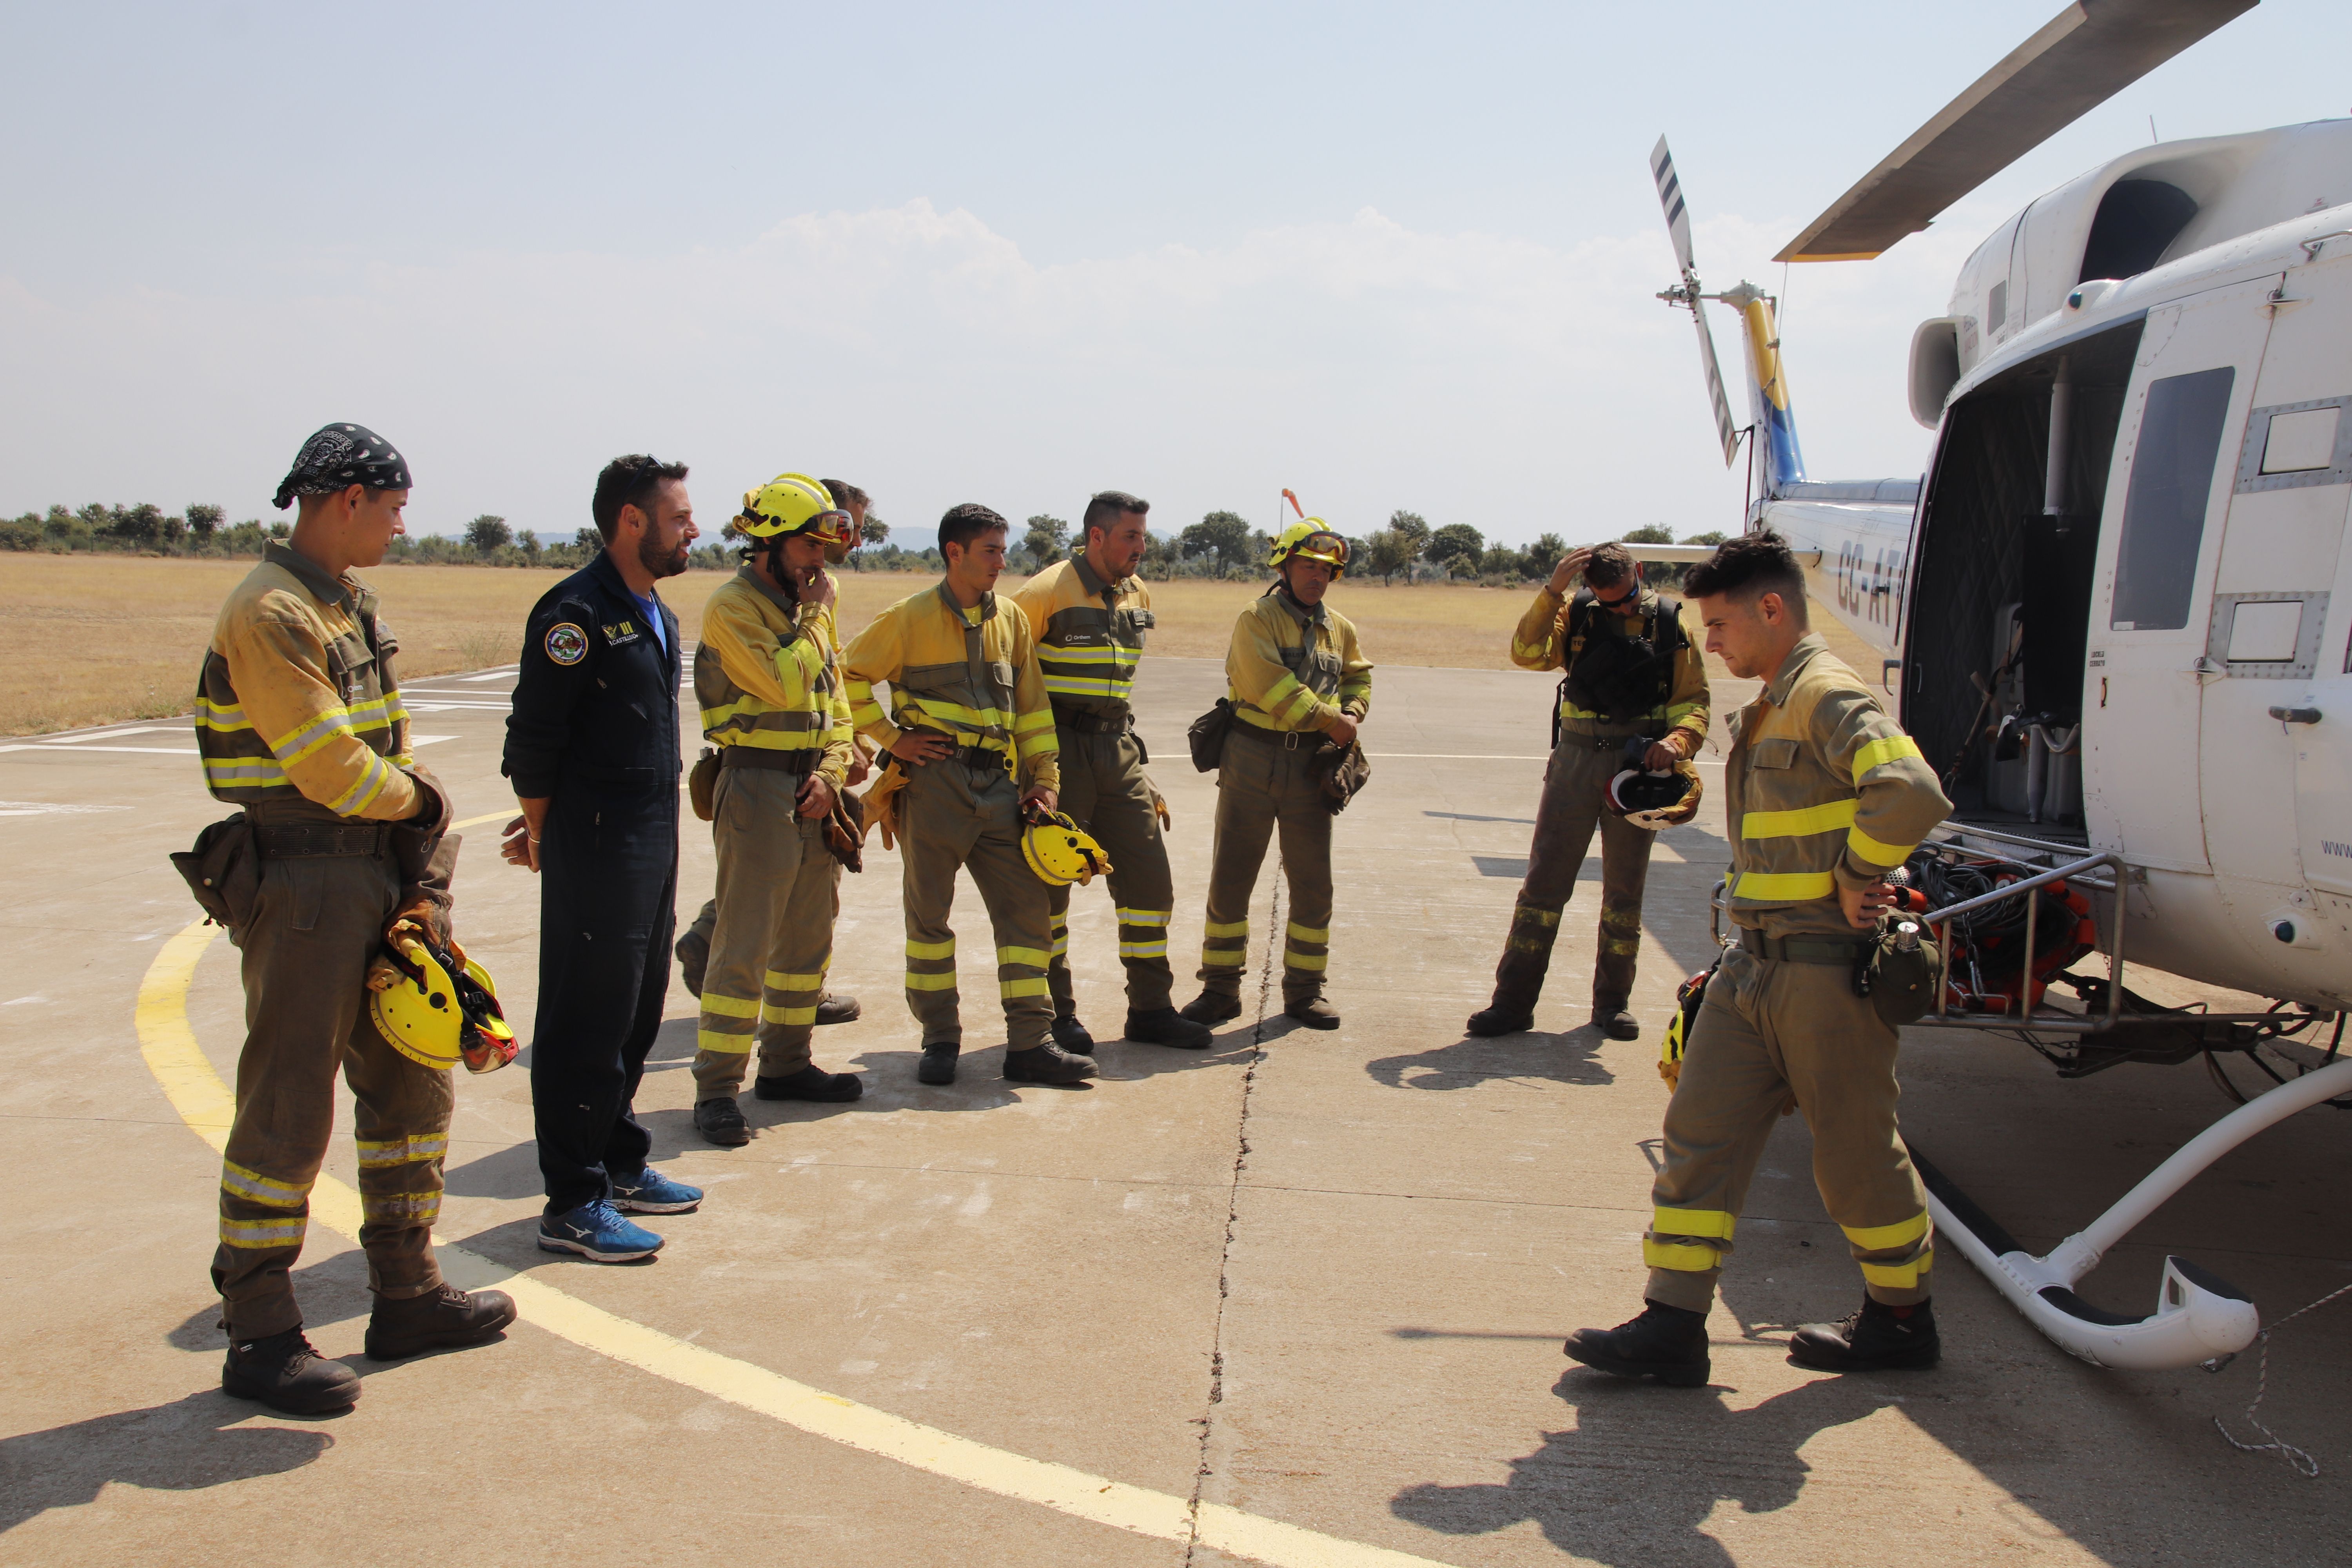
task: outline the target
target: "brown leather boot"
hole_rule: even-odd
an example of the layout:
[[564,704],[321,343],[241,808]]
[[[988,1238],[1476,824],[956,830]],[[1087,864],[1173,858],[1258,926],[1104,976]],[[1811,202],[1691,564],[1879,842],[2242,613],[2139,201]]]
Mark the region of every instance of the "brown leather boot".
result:
[[436,1291],[419,1297],[401,1299],[376,1297],[362,1346],[372,1359],[386,1361],[405,1358],[431,1349],[452,1349],[478,1344],[497,1336],[517,1319],[517,1306],[507,1293],[491,1289],[467,1293],[446,1283]]
[[272,1409],[293,1415],[320,1415],[352,1405],[362,1392],[362,1378],[340,1362],[321,1358],[299,1326],[262,1339],[231,1342],[222,1373],[222,1390],[232,1396],[261,1402]]

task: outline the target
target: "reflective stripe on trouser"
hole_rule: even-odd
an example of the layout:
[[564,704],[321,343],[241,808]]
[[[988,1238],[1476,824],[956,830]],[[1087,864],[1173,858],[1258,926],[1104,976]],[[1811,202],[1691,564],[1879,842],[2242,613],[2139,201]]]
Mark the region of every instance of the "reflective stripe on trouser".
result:
[[730,769],[716,780],[712,829],[717,863],[717,915],[704,974],[694,1072],[697,1101],[737,1095],[756,1043],[760,1078],[788,1078],[809,1066],[815,1013],[830,959],[838,900],[839,863],[824,846],[821,823],[798,816],[794,798],[804,776],[777,770]]
[[1011,1049],[1032,1049],[1046,1042],[1053,1014],[1046,972],[1052,942],[1047,889],[1022,856],[1018,791],[1010,774],[996,767],[977,770],[960,761],[944,761],[914,769],[900,799],[900,841],[908,951],[907,1002],[922,1030],[922,1043],[960,1043],[962,1037],[954,959],[955,937],[949,921],[959,868],[969,869],[990,913],[998,963],[998,988]]
[[1738,1213],[1769,1134],[1791,1097],[1812,1131],[1814,1177],[1831,1217],[1843,1228],[1871,1297],[1890,1305],[1910,1305],[1928,1297],[1933,1240],[1923,1193],[1897,1127],[1896,1031],[1882,1023],[1869,1000],[1854,996],[1847,966],[1761,961],[1735,947],[1727,953],[1696,1020],[1664,1121],[1664,1161],[1654,1184],[1654,1221],[1643,1243],[1651,1299],[1692,1310],[1707,1310]]
[[[1172,1002],[1173,974],[1167,951],[1174,895],[1168,857],[1138,744],[1129,734],[1061,730],[1059,807],[1101,844],[1114,868],[1104,881],[1118,920],[1118,952],[1125,970],[1128,1005],[1132,1012],[1167,1008]],[[1054,962],[1049,973],[1056,1013],[1067,1014],[1076,1008],[1067,954],[1067,911],[1074,889],[1066,885],[1047,889],[1055,922]]]
[[449,1073],[416,1065],[384,1043],[365,1009],[364,976],[400,891],[398,873],[388,858],[320,857],[263,861],[255,914],[239,934],[248,1033],[236,1068],[236,1114],[226,1149],[219,1195],[219,1240],[211,1271],[232,1339],[247,1340],[281,1332],[302,1322],[289,1279],[306,1234],[310,1194],[331,1139],[339,1068],[353,1092],[362,1216],[361,1234],[372,1290],[394,1298],[423,1295],[441,1284],[429,1235],[439,1207],[453,1093]]
[[1528,873],[1517,897],[1513,923],[1496,973],[1493,1005],[1509,1013],[1531,1012],[1542,992],[1560,913],[1570,899],[1597,828],[1601,841],[1602,870],[1601,908],[1593,966],[1592,1005],[1596,1011],[1625,1007],[1633,989],[1640,945],[1641,910],[1654,836],[1606,811],[1601,800],[1604,784],[1621,767],[1621,752],[1597,750],[1587,736],[1570,734],[1549,758],[1531,846]]
[[1313,998],[1323,992],[1333,896],[1329,853],[1333,821],[1310,763],[1318,737],[1307,734],[1295,748],[1250,737],[1229,737],[1219,773],[1214,840],[1200,978],[1206,990],[1237,995],[1245,962],[1248,909],[1269,840],[1279,827],[1280,854],[1288,890],[1283,986],[1286,1003]]

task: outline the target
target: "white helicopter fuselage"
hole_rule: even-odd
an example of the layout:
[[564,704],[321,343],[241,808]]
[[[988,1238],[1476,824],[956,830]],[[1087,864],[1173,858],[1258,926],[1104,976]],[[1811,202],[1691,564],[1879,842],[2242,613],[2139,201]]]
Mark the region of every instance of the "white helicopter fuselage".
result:
[[[1963,269],[1948,316],[1922,325],[1912,348],[1912,409],[1938,430],[1935,458],[1914,507],[1856,487],[1770,482],[1750,514],[1811,555],[1813,595],[1885,656],[1874,677],[1899,679],[1902,715],[1938,769],[1956,773],[1960,817],[2118,853],[2135,868],[2124,936],[2130,958],[2208,984],[2333,1010],[2352,1006],[2352,559],[2343,548],[2352,492],[2352,121],[2138,149],[2038,200],[1995,231]],[[2006,720],[2031,741],[1998,762],[1984,738]]]

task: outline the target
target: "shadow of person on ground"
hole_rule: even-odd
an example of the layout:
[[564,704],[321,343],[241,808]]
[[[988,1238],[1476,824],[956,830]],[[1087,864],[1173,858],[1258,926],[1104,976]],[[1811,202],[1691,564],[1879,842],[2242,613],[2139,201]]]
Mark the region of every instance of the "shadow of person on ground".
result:
[[1365,1072],[1388,1087],[1435,1090],[1461,1089],[1496,1079],[1549,1080],[1580,1088],[1614,1083],[1614,1074],[1597,1058],[1605,1039],[1600,1028],[1587,1026],[1557,1036],[1532,1031],[1495,1037],[1465,1037],[1452,1045],[1424,1052],[1374,1059],[1365,1065]]
[[1800,1451],[1819,1432],[1866,1417],[1894,1400],[1864,1380],[1822,1378],[1742,1411],[1725,1405],[1722,1388],[1675,1390],[1622,1381],[1579,1367],[1564,1373],[1553,1391],[1576,1409],[1575,1429],[1548,1434],[1537,1452],[1511,1462],[1512,1476],[1505,1484],[1421,1485],[1399,1492],[1390,1506],[1402,1519],[1453,1535],[1486,1534],[1532,1520],[1553,1546],[1581,1559],[1630,1568],[1730,1568],[1735,1559],[1704,1527],[1720,1502],[1730,1501],[1750,1515],[1776,1511],[1797,1501],[1811,1471]]
[[0,1439],[0,1532],[5,1532],[49,1510],[89,1505],[110,1481],[156,1490],[191,1491],[294,1470],[317,1460],[336,1441],[328,1432],[239,1424],[264,1413],[261,1406],[207,1389],[166,1405],[124,1412]]

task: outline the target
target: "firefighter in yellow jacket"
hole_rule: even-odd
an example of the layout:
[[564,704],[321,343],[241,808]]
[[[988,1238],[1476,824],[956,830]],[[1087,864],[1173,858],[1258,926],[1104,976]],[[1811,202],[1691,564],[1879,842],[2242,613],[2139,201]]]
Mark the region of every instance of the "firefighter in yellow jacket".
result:
[[786,473],[747,495],[735,526],[747,541],[741,569],[713,593],[706,607],[695,664],[695,685],[705,737],[718,752],[719,769],[713,794],[717,886],[709,960],[700,982],[694,1121],[705,1141],[728,1147],[748,1142],[751,1131],[736,1100],[753,1046],[761,1056],[754,1090],[760,1099],[844,1102],[858,1099],[863,1083],[856,1075],[826,1072],[811,1061],[811,1038],[831,956],[841,866],[824,843],[824,824],[845,781],[852,754],[850,721],[829,638],[815,623],[833,608],[833,584],[824,568],[827,546],[849,536],[850,518],[818,480]]
[[364,1005],[370,972],[390,930],[404,925],[449,947],[447,879],[455,847],[446,796],[409,754],[408,724],[394,670],[397,642],[353,568],[376,565],[402,525],[410,477],[400,453],[363,426],[325,426],[305,442],[274,503],[300,503],[290,539],[273,545],[223,606],[202,668],[194,723],[209,791],[241,809],[259,875],[247,908],[229,907],[229,933],[241,950],[247,1024],[219,1192],[219,1239],[212,1271],[230,1342],[223,1389],[289,1413],[312,1414],[350,1405],[361,1392],[358,1375],[310,1346],[289,1277],[305,1241],[310,1195],[330,1142],[339,1069],[354,1093],[363,1248],[373,1300],[364,1346],[378,1360],[483,1342],[514,1321],[513,1300],[496,1289],[466,1293],[444,1283],[431,1248],[454,1098],[448,1072],[413,1061],[380,1035]]
[[1269,560],[1278,581],[1236,620],[1226,663],[1233,718],[1219,772],[1214,845],[1200,976],[1204,990],[1182,1010],[1186,1017],[1209,1025],[1237,1016],[1249,932],[1248,906],[1268,843],[1277,828],[1290,900],[1282,951],[1285,1012],[1312,1028],[1337,1028],[1341,1018],[1324,997],[1333,901],[1329,849],[1333,818],[1316,759],[1328,745],[1349,746],[1369,709],[1372,664],[1363,657],[1354,626],[1325,604],[1325,594],[1347,565],[1349,545],[1316,517],[1292,524],[1277,540]]
[[[798,595],[796,626],[819,639],[836,673],[841,645],[837,628],[838,578],[821,567],[806,591]],[[817,481],[849,521],[847,531],[827,534],[822,557],[826,563],[838,564],[860,543],[871,499],[861,487],[837,478]],[[694,921],[673,945],[683,984],[691,994],[700,996],[717,916],[716,897],[706,901]],[[863,1015],[857,997],[827,987],[817,1001],[814,1023],[819,1027],[856,1021]],[[871,772],[870,743],[852,733],[852,749],[845,784],[852,789],[866,782]]]
[[[1131,689],[1153,616],[1149,588],[1134,574],[1147,544],[1148,501],[1112,489],[1092,497],[1082,518],[1082,550],[1039,571],[1013,596],[1036,637],[1039,663],[1057,727],[1060,809],[1099,843],[1111,866],[1107,879],[1118,926],[1118,953],[1126,972],[1129,1007],[1123,1033],[1128,1040],[1197,1050],[1210,1044],[1213,1031],[1175,1010],[1168,945],[1174,897],[1157,791],[1143,771],[1147,757],[1134,731]],[[1052,886],[1054,1035],[1067,1051],[1090,1052],[1094,1042],[1078,1016],[1067,952],[1070,887]]]
[[[1092,1058],[1067,1054],[1050,1039],[1050,917],[1046,886],[1024,858],[1023,835],[1031,817],[1055,809],[1059,779],[1055,727],[1027,619],[992,591],[1003,568],[1008,524],[992,510],[970,502],[949,510],[938,531],[947,572],[939,585],[889,607],[844,648],[842,663],[853,723],[890,758],[866,800],[898,842],[902,857],[907,950],[906,996],[923,1034],[919,1081],[935,1085],[953,1082],[961,1039],[954,933],[949,922],[958,870],[969,869],[990,912],[1008,1037],[1003,1077],[1017,1081],[1068,1083],[1094,1076]],[[873,688],[890,687],[893,710],[886,715]]]
[[1650,1270],[1643,1313],[1613,1330],[1580,1330],[1564,1347],[1571,1358],[1612,1373],[1696,1386],[1709,1376],[1706,1318],[1749,1184],[1775,1121],[1791,1100],[1813,1134],[1815,1178],[1829,1214],[1843,1231],[1867,1290],[1863,1308],[1841,1323],[1805,1326],[1790,1341],[1795,1364],[1837,1372],[1928,1367],[1941,1352],[1929,1300],[1933,1235],[1922,1189],[1897,1127],[1896,1031],[1855,987],[1856,963],[1867,954],[1893,896],[1883,880],[1951,810],[1934,773],[1861,679],[1809,631],[1802,577],[1784,542],[1769,532],[1728,541],[1685,582],[1707,640],[1735,677],[1763,681],[1760,696],[1733,717],[1725,784],[1731,846],[1730,911],[1738,937],[1706,985],[1664,1121],[1664,1160],[1653,1184],[1654,1220],[1642,1246]]

